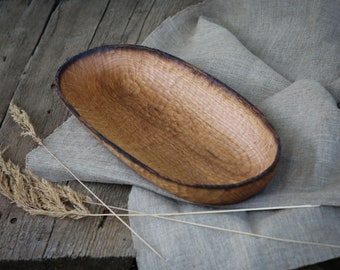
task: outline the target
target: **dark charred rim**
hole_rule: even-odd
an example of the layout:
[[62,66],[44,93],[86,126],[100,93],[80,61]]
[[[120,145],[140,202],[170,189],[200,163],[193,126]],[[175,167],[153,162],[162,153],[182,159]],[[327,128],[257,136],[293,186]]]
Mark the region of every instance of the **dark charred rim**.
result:
[[[142,168],[155,175],[165,180],[181,185],[190,187],[212,189],[229,189],[244,186],[259,181],[275,169],[279,161],[281,153],[281,144],[279,136],[273,127],[265,117],[255,106],[234,90],[219,80],[210,75],[209,74],[177,57],[169,54],[160,50],[139,45],[111,45],[94,48],[74,56],[67,60],[58,70],[55,78],[57,93],[67,107],[77,118],[81,122],[102,141],[103,141],[125,157]],[[185,67],[195,74],[202,77],[219,86],[224,90],[235,97],[244,105],[251,109],[261,120],[273,135],[277,146],[277,152],[274,161],[268,168],[258,175],[238,183],[222,185],[196,184],[188,184],[176,179],[171,178],[160,174],[134,157],[112,142],[96,130],[83,119],[72,105],[66,100],[61,91],[60,84],[60,80],[63,73],[67,68],[79,60],[96,54],[107,52],[113,50],[124,50],[145,51],[156,54],[160,57],[173,61]]]

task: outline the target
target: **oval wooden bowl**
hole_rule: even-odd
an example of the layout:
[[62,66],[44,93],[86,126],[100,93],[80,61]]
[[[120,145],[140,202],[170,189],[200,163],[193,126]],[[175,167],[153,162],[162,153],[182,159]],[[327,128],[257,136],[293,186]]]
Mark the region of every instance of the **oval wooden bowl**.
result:
[[221,82],[197,68],[175,57],[160,51],[140,46],[126,45],[124,46],[110,46],[93,49],[72,58],[58,70],[56,82],[59,95],[70,110],[84,125],[117,156],[143,177],[158,186],[188,201],[205,204],[229,204],[241,201],[257,193],[265,187],[274,175],[280,155],[280,144],[278,136],[263,114],[241,96]]

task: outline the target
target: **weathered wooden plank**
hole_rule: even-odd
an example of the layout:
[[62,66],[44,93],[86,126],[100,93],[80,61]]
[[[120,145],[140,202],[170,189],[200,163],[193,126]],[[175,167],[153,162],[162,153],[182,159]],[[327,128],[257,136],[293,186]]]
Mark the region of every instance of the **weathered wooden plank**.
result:
[[[145,18],[143,23],[143,27],[142,27],[137,40],[136,39],[136,43],[141,44],[145,38],[160,24],[167,18],[173,15],[183,9],[191,5],[197,4],[204,1],[202,0],[175,0],[169,1],[159,0],[155,0],[150,11]],[[161,11],[167,11],[165,12],[159,12]]]
[[139,1],[133,0],[117,0],[115,1],[111,1],[103,18],[98,28],[91,44],[91,47],[96,47],[104,45],[117,44],[122,43],[126,35],[126,29],[132,17],[136,17],[135,11]]
[[92,44],[91,47],[95,47],[103,45],[116,44],[134,44],[141,43],[163,20],[188,6],[201,2],[203,0],[175,0],[171,1],[159,0],[143,0],[139,1],[131,0],[119,0],[117,1],[111,1],[106,13],[97,31]]
[[142,1],[139,1],[129,22],[123,34],[122,38],[121,43],[128,44],[133,44],[137,43],[139,37],[143,27],[144,27],[144,23],[153,6],[155,2],[155,0],[146,0]]
[[15,0],[11,1],[0,1],[0,79],[0,127],[4,117],[9,103],[13,95],[22,73],[28,60],[35,49],[40,37],[44,30],[45,24],[54,8],[55,1],[22,1]]
[[[33,124],[37,127],[37,133],[44,137],[50,133],[65,119],[68,114],[55,93],[51,88],[57,68],[65,59],[81,50],[87,49],[96,30],[98,23],[102,17],[107,5],[107,1],[78,1],[61,2],[53,13],[39,44],[29,61],[14,94],[13,100],[31,114]],[[42,259],[55,223],[55,219],[44,217],[32,217],[13,207],[5,198],[1,197],[0,241],[0,259],[4,260],[35,259]],[[14,161],[23,164],[25,155],[35,145],[27,138],[21,139],[19,130],[7,114],[0,131],[0,141],[3,146],[8,145],[10,149],[7,154]],[[65,220],[70,228],[75,221]]]
[[116,1],[111,1],[106,13],[98,29],[95,37],[90,47],[96,47],[101,45],[116,44],[126,44],[124,43],[134,44],[137,42],[140,32],[143,26],[143,23],[153,5],[154,0],[142,0],[138,1],[132,0],[120,0]]

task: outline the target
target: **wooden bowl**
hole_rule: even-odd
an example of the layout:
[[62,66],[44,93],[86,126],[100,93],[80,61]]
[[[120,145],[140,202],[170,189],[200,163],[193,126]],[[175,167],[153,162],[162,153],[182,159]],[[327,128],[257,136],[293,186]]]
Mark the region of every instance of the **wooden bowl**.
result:
[[71,112],[103,143],[118,157],[139,174],[159,187],[188,201],[205,204],[229,204],[241,201],[257,193],[265,187],[273,176],[277,167],[280,153],[280,142],[277,134],[259,110],[230,88],[208,74],[178,58],[157,50],[141,46],[125,45],[102,47],[90,50],[74,57],[65,63],[58,71],[56,81],[59,95]]

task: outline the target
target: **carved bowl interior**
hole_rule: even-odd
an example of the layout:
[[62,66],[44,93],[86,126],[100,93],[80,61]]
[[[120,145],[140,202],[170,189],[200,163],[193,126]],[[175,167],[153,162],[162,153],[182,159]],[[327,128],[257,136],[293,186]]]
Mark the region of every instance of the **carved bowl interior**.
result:
[[58,93],[72,113],[101,141],[115,154],[144,178],[175,195],[189,201],[206,204],[228,204],[238,202],[255,194],[264,188],[273,176],[278,163],[280,152],[280,144],[278,136],[261,112],[237,93],[221,82],[197,68],[180,59],[160,51],[140,46],[125,45],[96,48],[71,58],[58,70],[57,79]]

